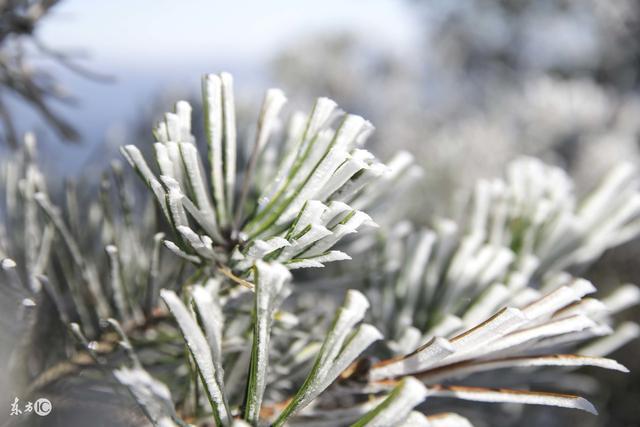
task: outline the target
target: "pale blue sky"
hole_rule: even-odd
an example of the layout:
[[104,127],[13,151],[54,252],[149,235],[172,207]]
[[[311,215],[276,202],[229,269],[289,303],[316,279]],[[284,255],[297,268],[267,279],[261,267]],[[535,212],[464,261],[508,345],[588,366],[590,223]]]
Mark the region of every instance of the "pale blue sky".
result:
[[[236,75],[236,88],[262,93],[265,84],[278,84],[265,81],[268,61],[273,55],[302,38],[323,32],[340,32],[347,30],[363,35],[368,42],[398,53],[409,52],[419,34],[410,10],[402,0],[333,0],[311,1],[279,0],[260,1],[152,0],[66,0],[59,5],[39,30],[39,36],[52,47],[85,51],[91,56],[83,63],[89,68],[116,77],[116,83],[105,85],[87,81],[65,72],[58,73],[62,82],[78,100],[78,105],[72,108],[62,107],[66,114],[79,128],[88,143],[79,149],[54,143],[52,156],[70,160],[80,169],[96,143],[100,143],[109,128],[133,119],[158,90],[170,87],[196,91],[200,75],[206,72],[230,71]],[[17,107],[25,127],[43,131],[43,127],[30,112]]]
[[410,13],[404,2],[389,0],[334,0],[312,1],[279,0],[259,1],[153,0],[111,0],[105,1],[67,0],[60,5],[42,29],[41,36],[58,46],[84,47],[91,51],[94,63],[104,66],[168,67],[173,61],[180,60],[198,63],[207,58],[245,64],[262,61],[287,44],[306,34],[347,29],[364,34],[372,41],[394,50],[401,50],[411,43],[415,32]]

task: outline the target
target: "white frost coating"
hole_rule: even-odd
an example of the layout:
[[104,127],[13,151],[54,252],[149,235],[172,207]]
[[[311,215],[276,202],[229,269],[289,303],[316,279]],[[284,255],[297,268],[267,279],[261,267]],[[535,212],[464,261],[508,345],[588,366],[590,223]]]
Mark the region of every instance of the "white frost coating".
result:
[[139,149],[133,145],[125,145],[127,146],[121,147],[121,151],[124,156],[131,165],[133,167],[140,172],[148,183],[153,180],[155,180],[155,176],[147,164]]
[[319,372],[327,371],[330,367],[330,363],[337,357],[346,338],[356,324],[362,320],[366,311],[369,307],[369,302],[361,292],[353,290],[348,290],[345,301],[339,312],[332,329],[328,334],[324,342],[323,349],[319,357],[320,367]]
[[451,283],[455,283],[463,273],[465,269],[470,261],[478,251],[482,244],[484,239],[476,235],[467,235],[462,240],[451,261],[451,264],[447,272],[446,280]]
[[291,168],[298,154],[298,150],[302,143],[302,136],[306,123],[306,115],[299,111],[293,114],[289,120],[287,131],[287,137],[283,151],[283,158],[278,166],[275,177],[265,188],[258,200],[259,211],[262,211],[265,206],[270,203],[273,199],[288,183],[286,177],[291,172]]
[[407,417],[400,423],[398,427],[431,427],[432,425],[425,415],[419,412],[415,411],[411,411]]
[[600,338],[581,348],[578,352],[585,355],[592,356],[603,356],[611,353],[624,345],[630,341],[640,337],[640,327],[638,324],[631,322],[625,322],[620,325],[608,336]]
[[367,348],[374,342],[383,339],[383,336],[377,328],[369,324],[361,324],[358,328],[348,342],[342,349],[339,354],[333,362],[331,368],[327,371],[326,376],[321,382],[321,388],[327,388],[352,362]]
[[431,327],[430,333],[435,336],[442,336],[446,337],[451,336],[456,333],[462,330],[465,326],[463,321],[458,316],[447,314],[432,328]]
[[306,200],[316,198],[316,194],[322,187],[340,165],[346,158],[348,154],[346,151],[338,147],[333,147],[320,162],[304,183],[293,200],[292,200],[287,208],[279,218],[277,223],[281,224],[291,219],[296,211],[297,213]]
[[632,284],[626,284],[616,289],[611,295],[610,295],[602,299],[602,302],[611,313],[616,313],[622,311],[639,303],[640,301],[640,288]]
[[605,177],[600,186],[587,200],[583,205],[578,213],[580,219],[585,223],[588,228],[600,219],[602,216],[607,214],[611,199],[615,198],[634,178],[635,167],[630,163],[623,163],[615,168]]
[[299,212],[294,228],[290,232],[291,236],[296,236],[304,230],[309,224],[315,224],[326,225],[326,222],[322,220],[323,215],[327,208],[325,204],[317,200],[307,200]]
[[296,239],[291,241],[291,245],[285,248],[277,259],[284,261],[291,259],[295,255],[301,252],[310,245],[319,240],[327,236],[331,235],[331,231],[322,225],[312,224],[303,235]]
[[595,292],[595,288],[589,281],[582,279],[577,279],[568,285],[559,288],[526,307],[522,309],[523,312],[529,320],[539,319],[544,316],[549,315],[558,310],[570,304],[579,300],[585,295]]
[[341,251],[333,250],[324,254],[311,258],[314,260],[323,263],[329,262],[333,262],[345,260],[350,260],[351,258],[349,255]]
[[413,155],[407,151],[403,150],[395,154],[392,158],[387,164],[389,170],[389,174],[385,176],[384,180],[392,180],[402,173],[413,164],[415,159]]
[[508,248],[500,248],[496,251],[495,255],[488,264],[484,271],[481,271],[477,280],[482,286],[490,283],[502,276],[515,258],[515,254]]
[[325,253],[342,239],[345,235],[357,232],[356,228],[339,224],[334,227],[331,234],[319,240],[301,254],[305,257],[312,257],[319,256]]
[[225,194],[225,181],[223,165],[223,153],[222,140],[223,130],[222,83],[220,77],[210,73],[203,78],[202,85],[205,119],[205,129],[209,147],[209,158],[211,166],[211,181],[215,208],[219,223],[226,226],[228,219],[227,214]]
[[215,259],[215,253],[213,249],[212,240],[207,236],[201,236],[195,233],[190,227],[186,226],[178,226],[177,229],[182,236],[197,253],[202,257],[208,259]]
[[333,114],[337,106],[336,102],[328,98],[322,97],[317,99],[310,117],[307,123],[304,133],[304,139],[308,139],[312,138],[326,125]]
[[125,292],[120,274],[120,264],[118,256],[118,250],[116,246],[112,245],[107,245],[105,248],[109,258],[110,270],[110,282],[112,289],[115,304],[120,318],[123,322],[129,320],[129,312]]
[[583,410],[593,414],[597,414],[595,407],[586,399],[576,396],[547,393],[534,392],[515,390],[500,390],[486,389],[471,387],[446,387],[448,388],[432,389],[429,390],[429,396],[447,397],[451,397],[460,399],[484,402],[503,403],[516,403],[542,405],[570,408]]
[[353,333],[354,326],[363,319],[365,313],[369,306],[369,302],[361,292],[354,290],[348,290],[343,305],[338,311],[314,364],[311,374],[305,382],[305,386],[299,390],[284,412],[290,415],[303,408],[328,387],[343,370],[374,341],[381,339],[382,335],[376,328],[370,325],[362,325]]
[[484,236],[487,228],[487,222],[489,213],[490,199],[489,184],[486,180],[482,179],[477,182],[474,191],[473,204],[473,209],[470,222],[471,222],[471,227],[472,233]]
[[270,89],[266,92],[260,115],[258,126],[257,138],[256,140],[258,152],[261,152],[266,144],[270,135],[276,124],[278,115],[287,100],[287,99],[282,91],[278,89]]
[[286,262],[287,267],[291,270],[303,268],[321,268],[325,265],[320,262],[308,259],[301,259],[299,260],[290,261]]
[[517,292],[514,296],[512,296],[510,300],[513,305],[517,307],[525,307],[536,301],[541,297],[540,292],[534,289],[529,287],[524,287],[521,291]]
[[215,239],[216,242],[220,243],[224,242],[224,239],[219,232],[217,227],[215,215],[203,213],[198,207],[185,196],[183,196],[182,201],[183,206],[185,209],[193,218],[206,232],[210,236]]
[[174,166],[172,161],[169,156],[167,148],[165,143],[158,143],[153,143],[157,162],[159,166],[161,174],[175,178],[174,173]]
[[37,305],[35,301],[33,299],[29,298],[23,298],[21,302],[21,304],[25,307],[34,307]]
[[184,185],[184,174],[180,152],[179,148],[178,143],[173,141],[168,141],[170,142],[165,143],[167,150],[168,155],[171,160],[171,164],[173,165],[173,172],[170,176],[177,180],[181,185]]
[[375,126],[369,121],[365,120],[361,129],[354,141],[356,146],[360,147],[364,145],[369,137],[372,135],[375,130]]
[[251,356],[252,360],[249,376],[248,399],[246,412],[248,419],[257,422],[267,380],[267,374],[271,328],[275,311],[288,293],[285,288],[287,283],[291,278],[291,273],[281,264],[277,263],[269,264],[258,260],[255,265],[256,288],[254,308],[255,317],[253,343]]
[[165,121],[159,121],[152,131],[154,135],[158,141],[159,142],[168,142],[169,140],[167,125]]
[[182,333],[186,343],[193,357],[209,400],[215,415],[225,425],[229,424],[230,416],[227,404],[223,394],[222,385],[217,382],[217,375],[210,346],[200,328],[178,296],[172,291],[164,289],[160,291],[161,297],[175,318]]
[[419,381],[411,377],[407,377],[398,384],[387,398],[374,411],[378,413],[366,423],[366,427],[386,427],[396,425],[398,421],[408,417],[413,408],[426,399],[428,392],[425,386]]
[[373,381],[413,374],[427,369],[436,363],[455,352],[453,345],[447,339],[440,337],[435,337],[426,344],[419,348],[414,352],[397,361],[371,369],[370,378]]
[[333,140],[334,130],[330,128],[326,128],[321,130],[315,137],[305,141],[299,148],[296,154],[296,158],[291,171],[293,175],[288,177],[286,195],[290,196],[303,185],[327,153]]
[[431,373],[426,373],[420,376],[420,380],[430,383],[436,383],[445,380],[450,380],[454,378],[461,378],[476,373],[490,371],[507,368],[556,366],[567,367],[572,367],[591,366],[623,372],[629,372],[626,367],[611,359],[596,357],[590,357],[575,355],[553,355],[549,356],[525,357],[516,357],[490,360],[480,361],[469,361],[471,362],[441,368]]
[[180,139],[180,119],[177,114],[168,112],[165,115],[165,122],[167,126],[167,130],[169,141],[174,142],[178,142]]
[[355,140],[362,130],[366,122],[366,120],[359,116],[351,114],[346,115],[338,129],[335,137],[334,146],[349,151],[355,146]]
[[191,134],[191,119],[192,107],[187,101],[181,100],[176,103],[176,114],[179,119],[179,123],[180,137],[179,141],[184,142],[193,142],[193,137]]
[[314,242],[331,234],[331,231],[322,225],[316,224],[310,224],[310,226],[302,233],[293,240],[291,242],[291,246],[290,250],[296,251],[301,249]]
[[[371,187],[371,191],[360,193],[363,188],[374,181],[378,181],[384,177],[389,171],[387,166],[381,163],[377,162],[372,164],[360,174],[347,182],[337,191],[330,197],[333,200],[348,202],[359,208],[369,207],[380,195],[381,191]],[[380,186],[380,189],[385,188]],[[354,201],[357,196],[358,198]]]
[[461,353],[469,351],[480,345],[484,346],[516,329],[526,322],[525,317],[520,310],[513,308],[505,308],[489,319],[470,330],[451,339],[451,343],[456,351]]
[[224,125],[223,140],[224,138],[224,170],[226,205],[229,214],[233,207],[234,201],[235,182],[236,174],[236,129],[235,108],[233,86],[233,78],[231,74],[223,72],[220,76],[222,87],[222,101]]
[[184,196],[178,182],[174,179],[167,176],[163,175],[159,176],[167,188],[168,204],[168,209],[173,223],[176,227],[181,225],[188,226],[188,220],[182,201]]
[[597,323],[583,315],[577,315],[562,319],[551,321],[535,327],[519,330],[501,338],[490,345],[483,348],[473,353],[474,358],[479,355],[492,353],[527,343],[534,340],[582,331],[586,329],[595,327]]
[[328,360],[333,360],[339,351],[342,344],[347,334],[352,330],[353,326],[363,319],[364,315],[370,306],[366,297],[359,291],[349,289],[345,297],[345,301],[339,311],[337,317],[334,322],[333,327],[325,339],[323,351],[320,357],[320,361],[324,362]]
[[0,266],[4,271],[11,269],[16,268],[17,264],[16,263],[13,259],[9,258],[5,258],[0,261]]
[[423,341],[421,332],[417,327],[409,326],[403,331],[399,337],[392,341],[387,341],[387,345],[392,352],[397,355],[407,355],[411,353],[421,345],[419,344]]
[[358,228],[364,225],[372,227],[378,227],[378,224],[375,223],[369,215],[362,211],[356,210],[355,213],[343,224],[351,227]]
[[151,189],[159,202],[166,216],[169,217],[169,213],[166,204],[164,190],[147,164],[140,150],[135,145],[127,145],[120,148],[120,151],[133,168],[140,174]]
[[209,193],[203,172],[203,167],[197,149],[193,143],[181,143],[179,147],[187,177],[195,197],[195,203],[205,216],[213,215],[213,207],[209,198]]
[[201,260],[197,256],[191,255],[185,252],[181,249],[173,242],[168,240],[164,240],[163,243],[165,247],[178,256],[183,258],[194,263],[199,264]]
[[155,423],[165,418],[171,419],[176,417],[170,392],[167,386],[161,382],[152,378],[148,372],[139,368],[132,369],[126,368],[121,368],[113,371],[116,378],[119,382],[128,388],[147,416]]
[[402,298],[403,303],[395,317],[396,319],[397,328],[404,329],[412,324],[415,311],[418,307],[418,302],[422,281],[424,274],[424,270],[431,255],[433,245],[436,237],[434,232],[429,231],[421,231],[406,257],[405,265],[396,286],[396,298]]
[[157,427],[178,427],[178,424],[177,424],[172,420],[170,418],[164,417],[157,421]]
[[443,413],[441,414],[436,414],[427,417],[428,422],[430,427],[474,427],[469,420],[455,413]]
[[406,279],[411,287],[418,286],[425,268],[426,264],[430,258],[432,249],[436,238],[435,233],[428,231],[424,231],[420,233],[418,242],[411,256]]
[[322,188],[315,193],[315,197],[321,200],[326,200],[335,192],[339,190],[350,178],[360,170],[369,168],[368,164],[363,161],[352,156],[342,163],[334,172],[324,184]]
[[222,367],[222,331],[224,319],[218,298],[214,299],[214,295],[217,295],[220,283],[214,279],[208,279],[206,286],[197,285],[192,288],[191,294],[204,328],[206,336],[212,352],[212,359],[216,369],[216,374],[219,376],[218,381],[222,385],[223,372]]
[[495,284],[490,286],[480,298],[465,313],[462,319],[464,323],[468,325],[475,324],[490,316],[492,312],[506,300],[509,295],[509,291],[505,285],[500,283]]
[[608,314],[608,310],[604,303],[594,298],[583,298],[578,302],[556,312],[552,317],[553,319],[567,317],[573,315],[581,314],[594,319],[602,318]]
[[338,218],[342,217],[342,214],[353,209],[345,203],[337,201],[332,201],[327,205],[327,209],[323,213],[319,221],[324,224],[328,227],[333,227],[333,222]]
[[281,237],[276,236],[265,241],[260,239],[254,240],[252,244],[247,251],[247,257],[254,259],[262,258],[265,255],[275,250],[285,247],[290,246],[290,243],[285,239]]

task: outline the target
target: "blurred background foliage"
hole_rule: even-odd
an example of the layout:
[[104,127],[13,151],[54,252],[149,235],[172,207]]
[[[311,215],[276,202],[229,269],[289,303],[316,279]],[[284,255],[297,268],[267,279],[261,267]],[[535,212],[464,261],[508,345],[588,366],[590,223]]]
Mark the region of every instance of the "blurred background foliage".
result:
[[[48,171],[48,182],[63,189],[63,181],[82,181],[86,192],[101,185],[99,172],[120,156],[115,151],[121,144],[151,142],[150,123],[178,97],[195,100],[199,74],[230,68],[244,87],[271,85],[283,88],[295,106],[307,106],[317,96],[329,96],[346,110],[367,117],[377,126],[371,148],[383,159],[402,148],[413,152],[426,172],[411,200],[412,220],[428,225],[434,215],[451,215],[462,206],[455,197],[461,189],[470,189],[477,178],[498,176],[508,161],[522,154],[534,155],[568,170],[582,192],[592,186],[596,178],[618,161],[629,160],[640,166],[640,1],[628,0],[612,2],[547,0],[359,1],[344,8],[340,2],[329,2],[322,8],[281,1],[265,8],[255,2],[231,6],[189,0],[179,7],[184,13],[172,19],[173,6],[163,1],[154,4],[149,22],[143,25],[141,17],[150,4],[115,1],[90,13],[91,6],[77,1],[0,0],[0,156],[9,156],[24,131],[33,128],[39,136],[43,170]],[[599,418],[566,411],[566,419],[538,408],[526,408],[531,425],[638,425],[640,421],[636,405],[640,398],[640,344],[635,342],[613,356],[632,370],[631,375],[608,377],[604,372],[592,372],[605,384],[593,399],[602,412]],[[611,251],[585,274],[603,289],[625,282],[640,283],[640,242],[635,241]],[[239,95],[240,117],[253,117],[259,107],[246,99],[260,99],[258,90]],[[82,63],[101,73],[84,70],[75,64],[83,56],[68,48],[83,48],[96,58]],[[133,47],[121,57],[100,53],[106,45],[117,51],[127,38]],[[179,41],[172,45],[153,38],[153,26]],[[95,43],[105,28],[112,32],[113,40]],[[104,25],[90,35],[91,25],[103,16]],[[103,74],[116,76],[114,82],[96,82]],[[79,102],[74,106],[59,104],[72,96]],[[193,33],[189,33],[189,17],[194,18]],[[140,35],[125,29],[140,26]],[[80,141],[79,145],[67,146],[64,141]],[[161,26],[167,22],[175,22],[175,28]],[[639,321],[638,311],[628,314]]]

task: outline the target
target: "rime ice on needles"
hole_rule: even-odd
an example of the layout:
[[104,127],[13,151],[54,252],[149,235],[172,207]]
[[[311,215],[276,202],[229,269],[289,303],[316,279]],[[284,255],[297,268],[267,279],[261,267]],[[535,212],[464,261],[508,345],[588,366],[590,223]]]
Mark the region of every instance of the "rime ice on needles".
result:
[[[362,321],[369,306],[367,299],[359,291],[349,290],[343,305],[338,310],[305,382],[275,420],[274,425],[282,425],[293,415],[308,405],[325,390],[374,342],[382,338],[378,330],[369,324],[357,325]],[[221,373],[219,337],[222,316],[211,297],[216,287],[214,282],[206,287],[197,286],[191,292],[197,316],[201,321],[203,330],[173,291],[162,290],[161,295],[178,323],[207,394],[217,423],[227,425],[231,417]],[[253,333],[243,419],[256,426],[261,422],[262,402],[269,376],[268,371],[271,329],[276,311],[289,292],[287,286],[292,274],[281,264],[258,261],[252,270],[252,279],[255,284],[253,319]],[[403,393],[392,393],[389,398],[393,403],[406,409],[404,416],[424,398],[416,400],[416,396],[406,400]],[[377,416],[382,417],[387,412],[378,407]],[[209,337],[209,346],[205,337]],[[418,390],[424,390],[420,384]]]
[[537,263],[536,274],[549,269],[561,270],[577,264],[588,263],[600,256],[606,249],[628,241],[640,232],[640,194],[638,190],[638,177],[632,165],[625,163],[612,170],[593,191],[579,199],[575,194],[572,181],[563,170],[543,163],[535,158],[520,158],[508,166],[505,180],[481,181],[476,185],[472,200],[472,213],[466,226],[471,234],[488,243],[506,246],[517,251],[521,262],[527,262],[527,258],[534,257]]
[[[137,148],[127,145],[122,152],[145,181],[174,233],[164,244],[169,250],[196,265],[172,269],[159,259],[163,234],[154,229],[146,235],[152,255],[147,260],[134,238],[138,223],[112,220],[106,206],[90,206],[91,233],[78,233],[77,206],[73,198],[67,200],[68,219],[50,200],[33,163],[25,174],[9,166],[9,209],[24,231],[26,277],[46,272],[57,278],[53,287],[44,279],[29,283],[20,308],[38,310],[40,285],[54,301],[62,319],[98,364],[112,355],[100,351],[109,338],[94,319],[115,315],[123,322],[108,320],[133,367],[113,370],[116,380],[128,387],[147,415],[157,426],[179,424],[168,390],[143,369],[161,360],[147,355],[157,351],[171,375],[174,397],[187,420],[225,425],[335,425],[468,426],[470,421],[451,413],[421,415],[433,398],[450,397],[468,400],[552,405],[596,411],[590,403],[578,396],[509,389],[489,389],[449,383],[501,369],[512,369],[511,375],[489,377],[493,381],[508,380],[510,386],[527,385],[527,372],[541,368],[593,366],[626,372],[626,368],[604,356],[640,333],[633,322],[616,326],[612,315],[640,301],[639,288],[626,284],[601,301],[589,296],[596,291],[592,284],[567,272],[598,257],[605,249],[634,237],[640,226],[635,174],[626,165],[615,171],[592,193],[581,200],[574,195],[570,179],[560,170],[527,158],[511,164],[504,180],[480,181],[470,202],[470,215],[460,222],[436,220],[432,230],[417,230],[407,223],[396,224],[384,239],[361,239],[343,252],[333,247],[372,221],[362,210],[380,207],[380,193],[397,190],[399,181],[417,175],[410,156],[401,153],[385,167],[361,147],[372,127],[361,117],[338,113],[334,101],[319,98],[309,116],[297,112],[284,128],[277,117],[286,100],[280,90],[267,91],[251,148],[239,151],[231,76],[206,76],[203,81],[206,150],[200,150],[191,129],[191,106],[181,101],[154,130],[155,165],[151,168]],[[371,246],[372,241],[384,245],[366,268],[354,269],[366,291],[349,290],[341,307],[330,292],[311,292],[308,286],[284,304],[289,291],[290,270],[340,260]],[[383,338],[377,327],[391,340],[368,349],[375,358],[385,346],[396,357],[380,360],[362,356],[372,343]],[[0,272],[20,284],[13,260],[3,258]],[[164,289],[160,294],[178,326],[155,303],[160,286],[176,286],[176,292]],[[131,344],[139,340],[148,345],[138,357]],[[92,244],[99,247],[100,259],[83,252]],[[227,277],[252,289],[223,285]],[[53,253],[56,268],[46,268],[46,260]],[[24,225],[17,205],[25,204]],[[80,332],[94,328],[88,339]],[[62,244],[51,243],[56,232]]]
[[370,277],[369,294],[373,302],[372,318],[392,340],[387,345],[399,356],[376,363],[369,372],[369,391],[387,389],[406,375],[412,375],[427,384],[431,395],[490,402],[514,402],[570,407],[596,412],[590,402],[575,396],[515,390],[498,390],[473,387],[438,385],[442,381],[461,380],[470,375],[505,368],[537,368],[545,366],[593,366],[625,372],[626,368],[614,361],[602,357],[638,335],[637,325],[624,324],[613,331],[613,315],[640,302],[640,290],[629,283],[600,301],[588,296],[597,290],[590,282],[573,276],[562,270],[592,261],[606,249],[637,235],[640,210],[635,176],[627,166],[622,166],[607,176],[596,190],[579,202],[574,194],[571,181],[562,171],[528,158],[515,161],[508,168],[507,181],[480,182],[475,189],[471,211],[461,227],[451,220],[437,220],[433,230],[415,231],[409,224],[400,224],[391,231],[382,250],[382,270]]
[[354,427],[383,427],[393,425],[407,426],[408,425],[430,427],[430,424],[426,418],[420,414],[412,413],[412,409],[426,398],[428,394],[426,387],[419,381],[411,377],[407,377],[398,383],[398,384],[384,400],[374,409],[366,414],[352,425]]
[[255,425],[259,419],[262,402],[267,380],[267,371],[270,347],[271,328],[275,312],[282,302],[289,295],[288,282],[291,278],[291,274],[283,265],[276,263],[270,265],[261,261],[257,261],[253,273],[255,285],[253,323],[253,341],[247,391],[247,401],[245,410],[246,418]]
[[177,295],[171,291],[163,290],[160,295],[169,308],[175,318],[182,333],[201,380],[213,412],[214,417],[218,425],[228,425],[230,422],[230,415],[229,408],[224,395],[224,386],[220,381],[221,376],[219,372],[220,361],[213,359],[213,353],[205,336],[196,321]]
[[178,419],[174,409],[171,393],[165,384],[156,380],[150,376],[148,372],[140,368],[128,369],[130,368],[121,368],[114,371],[114,375],[119,382],[127,387],[146,415],[155,425],[169,426],[173,426],[177,425],[174,421]]
[[348,290],[343,306],[339,308],[315,361],[310,373],[302,386],[279,415],[273,425],[278,427],[284,425],[288,418],[306,406],[328,387],[361,353],[375,341],[382,339],[380,332],[374,327],[368,324],[363,324],[353,329],[362,320],[370,304],[364,295],[358,291]]
[[[203,161],[191,130],[191,107],[184,100],[177,103],[175,113],[168,113],[153,131],[157,141],[154,145],[155,158],[159,171],[155,173],[135,146],[129,145],[121,149],[124,155],[155,195],[175,233],[175,241],[164,243],[172,252],[194,263],[217,263],[230,266],[236,273],[247,273],[256,260],[278,261],[289,268],[320,267],[327,262],[349,259],[347,254],[332,249],[341,239],[365,225],[375,225],[369,216],[351,205],[362,205],[375,198],[375,189],[370,185],[387,173],[387,168],[361,147],[373,129],[370,123],[358,116],[339,112],[335,103],[327,98],[319,98],[308,116],[298,113],[292,117],[286,136],[278,141],[279,113],[287,99],[281,91],[272,89],[267,92],[259,115],[255,141],[244,165],[238,157],[232,78],[228,73],[203,77],[203,93],[207,162]],[[230,258],[224,248],[235,247]]]

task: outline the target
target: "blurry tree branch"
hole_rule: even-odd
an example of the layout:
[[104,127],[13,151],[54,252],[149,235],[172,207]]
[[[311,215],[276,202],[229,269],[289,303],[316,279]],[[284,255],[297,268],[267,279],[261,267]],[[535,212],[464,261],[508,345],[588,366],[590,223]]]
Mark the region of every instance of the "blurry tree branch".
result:
[[78,131],[53,108],[52,101],[71,103],[73,99],[64,90],[52,74],[40,68],[35,67],[29,60],[29,54],[26,50],[27,43],[45,58],[50,59],[67,69],[83,77],[100,81],[110,80],[109,77],[88,70],[76,63],[72,55],[53,49],[37,37],[36,30],[38,26],[60,0],[0,0],[0,120],[4,132],[0,140],[12,147],[16,146],[18,138],[15,120],[6,101],[8,94],[23,101],[38,113],[50,127],[64,139],[70,141],[77,141],[79,137]]

